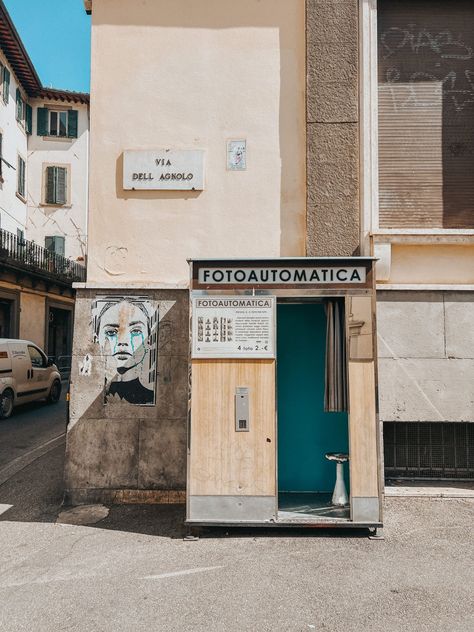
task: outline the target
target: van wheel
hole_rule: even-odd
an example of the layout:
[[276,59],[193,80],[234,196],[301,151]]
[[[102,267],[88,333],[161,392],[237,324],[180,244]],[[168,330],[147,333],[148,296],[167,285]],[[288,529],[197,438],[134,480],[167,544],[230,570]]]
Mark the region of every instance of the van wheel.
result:
[[2,394],[0,397],[0,419],[6,419],[10,417],[13,411],[14,401],[14,395],[11,390],[7,389]]
[[50,403],[56,403],[59,401],[61,393],[61,384],[59,380],[55,380],[52,385],[49,394],[47,398],[47,402]]

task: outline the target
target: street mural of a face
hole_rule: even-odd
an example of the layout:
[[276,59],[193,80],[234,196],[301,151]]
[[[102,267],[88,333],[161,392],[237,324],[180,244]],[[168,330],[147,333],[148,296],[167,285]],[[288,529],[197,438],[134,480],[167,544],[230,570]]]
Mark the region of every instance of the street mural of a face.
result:
[[117,397],[130,403],[140,405],[153,405],[155,401],[157,350],[158,311],[147,297],[133,296],[103,296],[96,299],[92,307],[94,338],[106,360],[105,401]]

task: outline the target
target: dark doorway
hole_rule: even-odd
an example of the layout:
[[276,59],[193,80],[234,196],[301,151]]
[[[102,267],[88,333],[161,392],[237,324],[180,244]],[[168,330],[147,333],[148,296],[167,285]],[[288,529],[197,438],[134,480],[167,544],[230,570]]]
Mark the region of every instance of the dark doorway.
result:
[[48,355],[57,365],[62,375],[70,373],[72,346],[72,310],[50,306],[48,317]]
[[18,338],[19,297],[19,293],[2,289],[0,292],[0,338]]
[[0,299],[0,338],[9,338],[12,336],[11,329],[12,313],[12,309],[13,301],[6,300],[4,299]]

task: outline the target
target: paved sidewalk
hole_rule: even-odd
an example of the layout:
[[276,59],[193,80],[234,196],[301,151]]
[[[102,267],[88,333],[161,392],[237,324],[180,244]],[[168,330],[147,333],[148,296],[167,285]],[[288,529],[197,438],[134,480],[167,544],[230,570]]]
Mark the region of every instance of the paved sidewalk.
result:
[[[1,515],[0,530],[0,631],[5,632],[69,630],[81,632],[178,631],[287,631],[402,632],[465,632],[474,629],[473,499],[390,498],[386,502],[385,541],[370,541],[363,532],[253,531],[226,530],[208,531],[196,542],[183,542],[183,506],[114,506],[107,517],[93,526],[77,526],[7,519],[10,512]],[[47,520],[53,515],[42,513],[40,519]]]

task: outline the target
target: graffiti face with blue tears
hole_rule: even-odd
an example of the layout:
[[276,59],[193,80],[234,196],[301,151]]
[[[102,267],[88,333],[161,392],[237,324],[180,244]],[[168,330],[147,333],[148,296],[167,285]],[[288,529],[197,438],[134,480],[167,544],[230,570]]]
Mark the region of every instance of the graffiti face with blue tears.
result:
[[107,362],[105,401],[114,396],[134,404],[153,404],[155,396],[156,334],[158,318],[157,313],[148,302],[132,297],[105,297],[97,300],[93,309],[93,317],[95,337]]
[[99,333],[99,344],[106,354],[113,357],[116,363],[117,372],[122,376],[132,369],[143,362],[147,353],[147,340],[148,336],[146,316],[139,308],[125,301],[124,301],[111,307],[104,315]]

